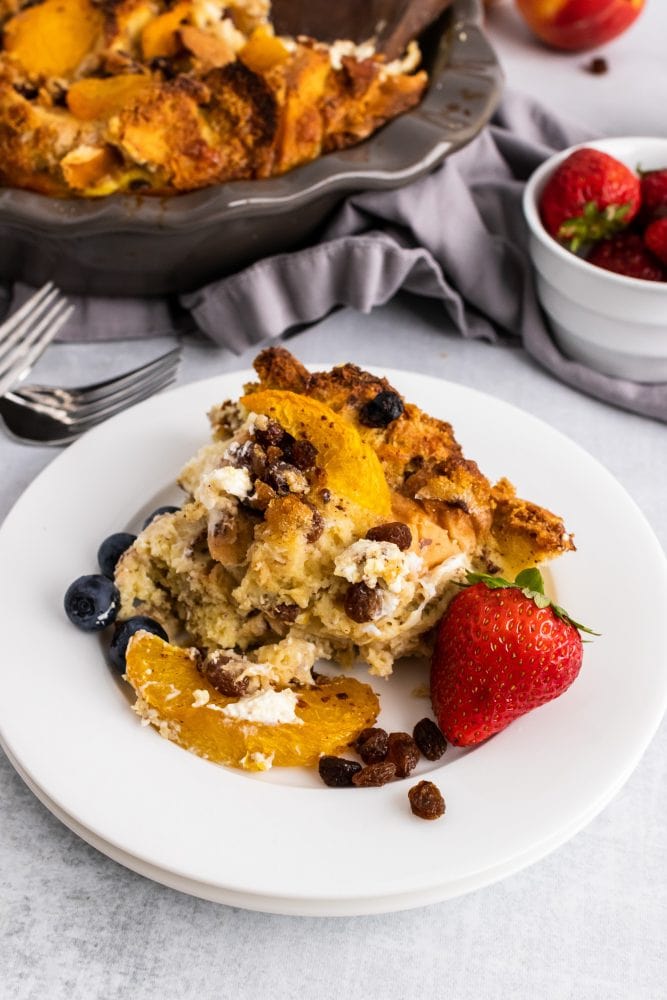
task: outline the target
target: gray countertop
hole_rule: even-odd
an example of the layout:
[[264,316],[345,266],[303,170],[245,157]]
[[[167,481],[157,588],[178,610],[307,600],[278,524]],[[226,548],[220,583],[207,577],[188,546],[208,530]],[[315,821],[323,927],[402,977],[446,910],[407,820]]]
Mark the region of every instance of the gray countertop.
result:
[[[654,1000],[665,990],[664,928],[667,915],[667,850],[664,821],[667,810],[667,727],[664,723],[632,777],[611,804],[581,833],[549,857],[501,883],[446,903],[386,916],[315,919],[269,916],[205,902],[157,885],[117,865],[70,833],[35,799],[4,757],[0,757],[0,868],[2,875],[0,954],[0,998],[67,1000],[219,997],[226,998],[397,998],[436,996],[468,1000],[511,996],[516,998]],[[642,509],[664,547],[667,540],[667,432],[664,425],[614,409],[569,389],[536,367],[518,347],[495,346],[450,335],[439,306],[404,297],[366,317],[344,310],[291,339],[288,346],[305,362],[343,362],[411,369],[470,386],[511,402],[560,429],[603,463],[620,481]],[[78,382],[125,368],[164,349],[165,340],[127,344],[61,345],[51,348],[35,373],[35,379]],[[57,451],[21,446],[0,435],[0,518]],[[250,359],[190,340],[186,345],[179,383],[249,366]],[[622,528],[616,543],[622,558]]]

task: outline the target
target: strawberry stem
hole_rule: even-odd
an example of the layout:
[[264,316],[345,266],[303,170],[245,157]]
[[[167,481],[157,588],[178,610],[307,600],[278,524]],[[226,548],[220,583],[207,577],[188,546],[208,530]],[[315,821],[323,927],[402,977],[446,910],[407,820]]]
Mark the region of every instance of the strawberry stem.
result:
[[491,589],[511,588],[520,589],[525,596],[533,601],[539,609],[550,607],[556,616],[574,627],[581,632],[596,636],[600,634],[573,619],[562,607],[556,604],[545,594],[543,578],[537,566],[522,570],[512,582],[501,577],[467,571],[467,585],[482,583]]
[[608,205],[601,211],[593,200],[585,204],[581,215],[565,220],[561,225],[558,231],[558,239],[564,243],[570,251],[576,253],[586,244],[610,237],[626,227],[628,221],[627,217],[632,207],[630,203],[626,203],[619,205]]

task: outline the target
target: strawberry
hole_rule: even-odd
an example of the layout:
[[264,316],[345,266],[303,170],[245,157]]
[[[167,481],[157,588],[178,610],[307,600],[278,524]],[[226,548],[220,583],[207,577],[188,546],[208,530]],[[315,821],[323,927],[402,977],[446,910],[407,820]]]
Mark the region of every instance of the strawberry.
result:
[[656,218],[644,231],[644,242],[647,247],[662,264],[667,266],[667,217]]
[[521,572],[514,582],[479,574],[467,574],[470,585],[453,599],[439,626],[431,671],[431,697],[437,721],[446,738],[456,746],[473,746],[505,728],[516,718],[562,694],[577,677],[582,663],[583,649],[580,630],[591,632],[572,620],[563,609],[554,604],[545,596],[541,574],[534,568]]
[[648,219],[658,218],[667,216],[667,168],[644,172],[640,170],[640,176],[642,211],[642,216]]
[[665,281],[665,275],[659,263],[647,250],[642,239],[637,233],[619,233],[610,239],[603,240],[596,244],[587,259],[591,264],[622,275],[650,281]]
[[640,180],[631,170],[618,160],[600,151],[589,148],[583,148],[575,151],[558,166],[547,182],[540,200],[540,209],[542,220],[548,232],[575,252],[585,243],[608,237],[626,227],[637,214],[640,206]]

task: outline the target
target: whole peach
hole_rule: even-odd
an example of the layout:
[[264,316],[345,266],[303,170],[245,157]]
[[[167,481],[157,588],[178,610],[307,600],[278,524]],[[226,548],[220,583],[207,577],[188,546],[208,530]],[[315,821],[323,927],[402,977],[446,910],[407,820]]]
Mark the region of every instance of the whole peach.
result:
[[551,46],[561,49],[574,51],[597,47],[618,36],[632,24],[644,8],[645,0],[516,0],[516,5],[529,26],[538,37]]

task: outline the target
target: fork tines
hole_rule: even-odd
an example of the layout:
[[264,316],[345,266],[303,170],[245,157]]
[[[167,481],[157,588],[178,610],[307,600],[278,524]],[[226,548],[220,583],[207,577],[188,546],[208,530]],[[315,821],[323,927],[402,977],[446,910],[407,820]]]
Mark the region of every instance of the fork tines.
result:
[[0,327],[0,396],[13,387],[31,368],[71,315],[73,308],[50,281],[36,293]]

